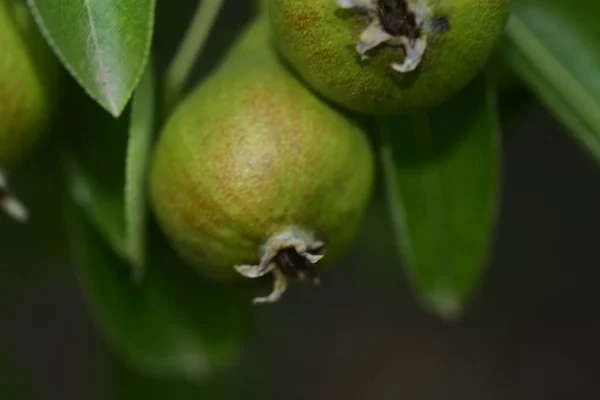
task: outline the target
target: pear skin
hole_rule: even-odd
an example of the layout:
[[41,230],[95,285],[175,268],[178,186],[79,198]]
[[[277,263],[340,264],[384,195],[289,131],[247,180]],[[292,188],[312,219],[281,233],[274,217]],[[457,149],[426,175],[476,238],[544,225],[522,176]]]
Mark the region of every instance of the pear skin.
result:
[[24,3],[10,0],[0,0],[0,169],[10,169],[40,138],[45,131],[54,107],[58,72],[58,63],[37,28]]
[[[269,11],[278,47],[289,63],[314,90],[326,98],[350,110],[375,115],[385,115],[410,113],[436,105],[454,95],[467,85],[483,67],[505,26],[509,12],[509,0],[271,0]],[[420,41],[415,41],[409,24],[403,21],[420,15],[418,33]],[[408,50],[414,53],[422,52],[421,59],[413,56],[413,65],[406,65]],[[361,46],[365,51],[358,51]]]
[[374,172],[373,154],[366,136],[356,124],[321,100],[295,79],[281,63],[271,45],[268,18],[263,13],[246,29],[216,72],[199,86],[176,108],[161,135],[153,157],[150,182],[151,203],[161,226],[181,256],[208,277],[221,280],[236,280],[273,274],[275,283],[274,293],[256,302],[275,302],[284,291],[287,281],[308,279],[317,282],[316,271],[338,257],[353,240],[370,195]]

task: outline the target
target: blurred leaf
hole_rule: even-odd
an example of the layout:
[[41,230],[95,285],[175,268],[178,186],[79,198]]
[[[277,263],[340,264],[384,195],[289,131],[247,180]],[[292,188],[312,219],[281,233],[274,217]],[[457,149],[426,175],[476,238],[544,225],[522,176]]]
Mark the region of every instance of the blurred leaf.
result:
[[82,207],[90,221],[118,255],[133,267],[133,276],[139,280],[143,275],[145,259],[145,238],[147,211],[146,202],[146,176],[154,130],[154,75],[149,64],[149,69],[134,96],[127,118],[114,119],[102,112],[90,100],[88,105],[79,106],[78,116],[71,121],[71,125],[65,128],[70,134],[63,147],[62,155],[65,173],[72,199]]
[[418,115],[394,118],[382,122],[382,159],[390,210],[398,237],[400,252],[414,287],[425,304],[442,317],[454,318],[459,316],[468,298],[476,288],[485,265],[496,215],[499,191],[500,156],[495,97],[495,93],[483,77],[479,77],[459,96],[440,106]]
[[150,261],[143,285],[136,285],[128,278],[126,265],[107,247],[87,221],[79,207],[69,203],[67,210],[70,244],[83,293],[93,310],[97,324],[115,350],[139,371],[157,376],[186,378],[193,380],[201,380],[224,368],[231,366],[237,361],[242,351],[250,320],[250,298],[242,289],[211,284],[201,279],[172,253],[157,229],[153,229]]
[[120,115],[137,85],[145,68],[151,44],[154,19],[155,0],[27,0],[42,31],[65,66],[89,95],[114,116]]
[[155,95],[154,91],[155,79],[152,63],[149,63],[148,68],[132,100],[131,116],[127,154],[125,186],[125,250],[134,269],[135,276],[139,279],[143,274],[146,259],[145,254],[146,249],[145,236],[146,230],[147,208],[146,177],[151,151],[155,119]]
[[68,181],[71,194],[76,203],[84,208],[88,217],[102,236],[119,255],[122,259],[129,259],[125,243],[125,224],[123,210],[123,197],[122,193],[109,190],[85,171],[75,158],[68,154],[63,155],[65,170],[65,174]]
[[216,22],[223,4],[225,0],[212,0],[210,1],[201,1],[198,5],[184,38],[181,40],[179,48],[165,74],[162,94],[163,100],[163,111],[167,116],[171,112],[175,105],[180,101],[185,87],[189,80],[193,67],[197,60],[199,55],[203,50]]
[[65,121],[64,129],[68,135],[64,141],[61,154],[66,178],[71,197],[85,211],[86,215],[104,239],[122,259],[129,263],[132,258],[126,243],[125,220],[125,184],[127,149],[129,140],[130,118],[126,118],[114,119],[100,109],[90,100],[86,99],[83,104],[77,105],[77,112],[70,121]]
[[585,0],[521,0],[513,2],[513,13],[507,29],[508,37],[506,49],[507,57],[513,68],[540,98],[571,131],[596,160],[600,162],[600,78],[600,25],[597,20],[600,13],[600,2]]
[[521,116],[528,111],[540,106],[538,99],[515,73],[505,59],[503,49],[498,49],[489,60],[487,70],[496,81],[498,109],[500,126],[503,134],[502,137],[505,143],[510,142],[519,131],[518,129],[512,129],[513,125],[519,122]]
[[156,378],[138,373],[122,363],[114,360],[111,373],[114,385],[110,399],[115,400],[150,399],[199,400],[203,399],[216,400],[232,400],[236,399],[245,400],[247,397],[246,393],[254,393],[249,381],[243,381],[238,377],[228,373],[204,383],[195,383],[178,379],[172,379]]

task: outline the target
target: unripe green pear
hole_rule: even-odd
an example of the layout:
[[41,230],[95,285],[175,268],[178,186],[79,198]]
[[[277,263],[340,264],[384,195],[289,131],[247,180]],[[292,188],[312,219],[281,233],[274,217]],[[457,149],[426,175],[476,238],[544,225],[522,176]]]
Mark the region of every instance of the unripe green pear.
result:
[[58,71],[57,62],[38,30],[23,1],[0,0],[0,169],[8,169],[26,153],[39,139],[46,127],[55,103],[53,98]]
[[379,115],[408,113],[433,106],[447,99],[465,87],[483,67],[506,24],[509,10],[509,0],[270,0],[270,14],[279,49],[291,65],[316,92],[346,108],[360,112]]
[[58,75],[58,63],[39,32],[24,2],[11,0],[0,0],[0,208],[13,218],[23,221],[27,218],[27,210],[9,191],[5,171],[13,167],[40,138],[44,131],[49,120],[55,102],[53,98]]
[[353,239],[370,195],[374,171],[372,150],[363,132],[342,114],[331,108],[298,82],[280,63],[271,47],[267,17],[263,14],[244,32],[215,74],[204,82],[178,106],[162,132],[153,157],[150,182],[151,201],[159,223],[181,256],[210,278],[228,281],[272,275],[274,279],[274,290],[269,296],[255,299],[256,302],[275,302],[284,291],[289,280],[317,280],[317,271],[340,255]]

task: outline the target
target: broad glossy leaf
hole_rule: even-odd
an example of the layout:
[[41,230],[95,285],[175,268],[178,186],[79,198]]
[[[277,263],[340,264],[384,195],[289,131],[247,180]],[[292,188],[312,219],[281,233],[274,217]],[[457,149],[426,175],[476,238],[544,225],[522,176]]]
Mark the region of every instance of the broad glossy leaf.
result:
[[132,102],[127,153],[125,185],[125,250],[132,265],[135,269],[135,276],[139,279],[143,274],[146,259],[145,254],[146,248],[145,240],[146,236],[147,202],[146,178],[149,161],[154,130],[155,114],[155,95],[154,91],[155,79],[153,68],[150,62],[146,73],[134,95]]
[[242,289],[210,283],[202,279],[172,253],[157,229],[153,229],[148,269],[142,285],[136,284],[129,279],[127,266],[123,262],[101,238],[88,222],[85,215],[79,207],[70,203],[67,207],[69,237],[77,274],[84,294],[93,311],[97,325],[114,349],[132,366],[141,372],[164,377],[183,377],[195,380],[205,379],[214,373],[235,363],[240,355],[249,325],[251,300]]
[[574,136],[595,159],[600,163],[600,25],[597,20],[600,15],[600,2],[587,0],[521,0],[513,2],[513,13],[507,29],[506,51],[507,57],[513,68],[539,97],[570,130]]
[[443,317],[452,318],[459,316],[467,300],[477,286],[484,268],[493,230],[498,202],[500,154],[494,92],[483,77],[479,77],[459,96],[440,106],[418,115],[396,118],[382,122],[382,158],[389,204],[402,258],[415,290],[426,305]]
[[153,30],[155,0],[27,0],[40,28],[65,66],[89,95],[114,116],[120,115],[137,85],[145,68],[149,53]]

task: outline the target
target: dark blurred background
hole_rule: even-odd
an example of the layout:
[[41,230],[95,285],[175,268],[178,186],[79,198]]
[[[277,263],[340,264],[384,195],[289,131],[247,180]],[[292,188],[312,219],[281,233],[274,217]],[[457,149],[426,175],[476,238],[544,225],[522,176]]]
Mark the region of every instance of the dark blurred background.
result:
[[[600,330],[597,294],[600,271],[597,260],[600,193],[600,169],[569,138],[568,133],[539,105],[534,102],[504,120],[504,151],[502,207],[491,260],[482,285],[462,319],[454,324],[444,323],[422,309],[412,296],[397,255],[381,198],[376,198],[357,244],[343,262],[324,276],[321,287],[295,286],[278,305],[256,308],[259,320],[238,373],[252,377],[254,385],[228,388],[228,393],[206,391],[202,398],[268,399],[416,399],[555,399],[600,397],[600,370],[597,364]],[[0,240],[27,244],[17,249],[3,249],[0,261],[0,399],[48,399],[165,398],[186,398],[183,383],[156,381],[137,375],[120,362],[98,334],[65,254],[60,225],[36,231],[36,221],[29,226],[19,226],[1,219]],[[159,2],[155,58],[160,69],[165,67],[195,5],[196,1]],[[237,0],[229,0],[195,74],[199,80],[214,66],[239,27],[248,17],[250,4]],[[56,177],[49,170],[36,181],[36,189],[23,190],[24,199],[42,197]],[[61,199],[48,199],[48,208],[60,209]]]

